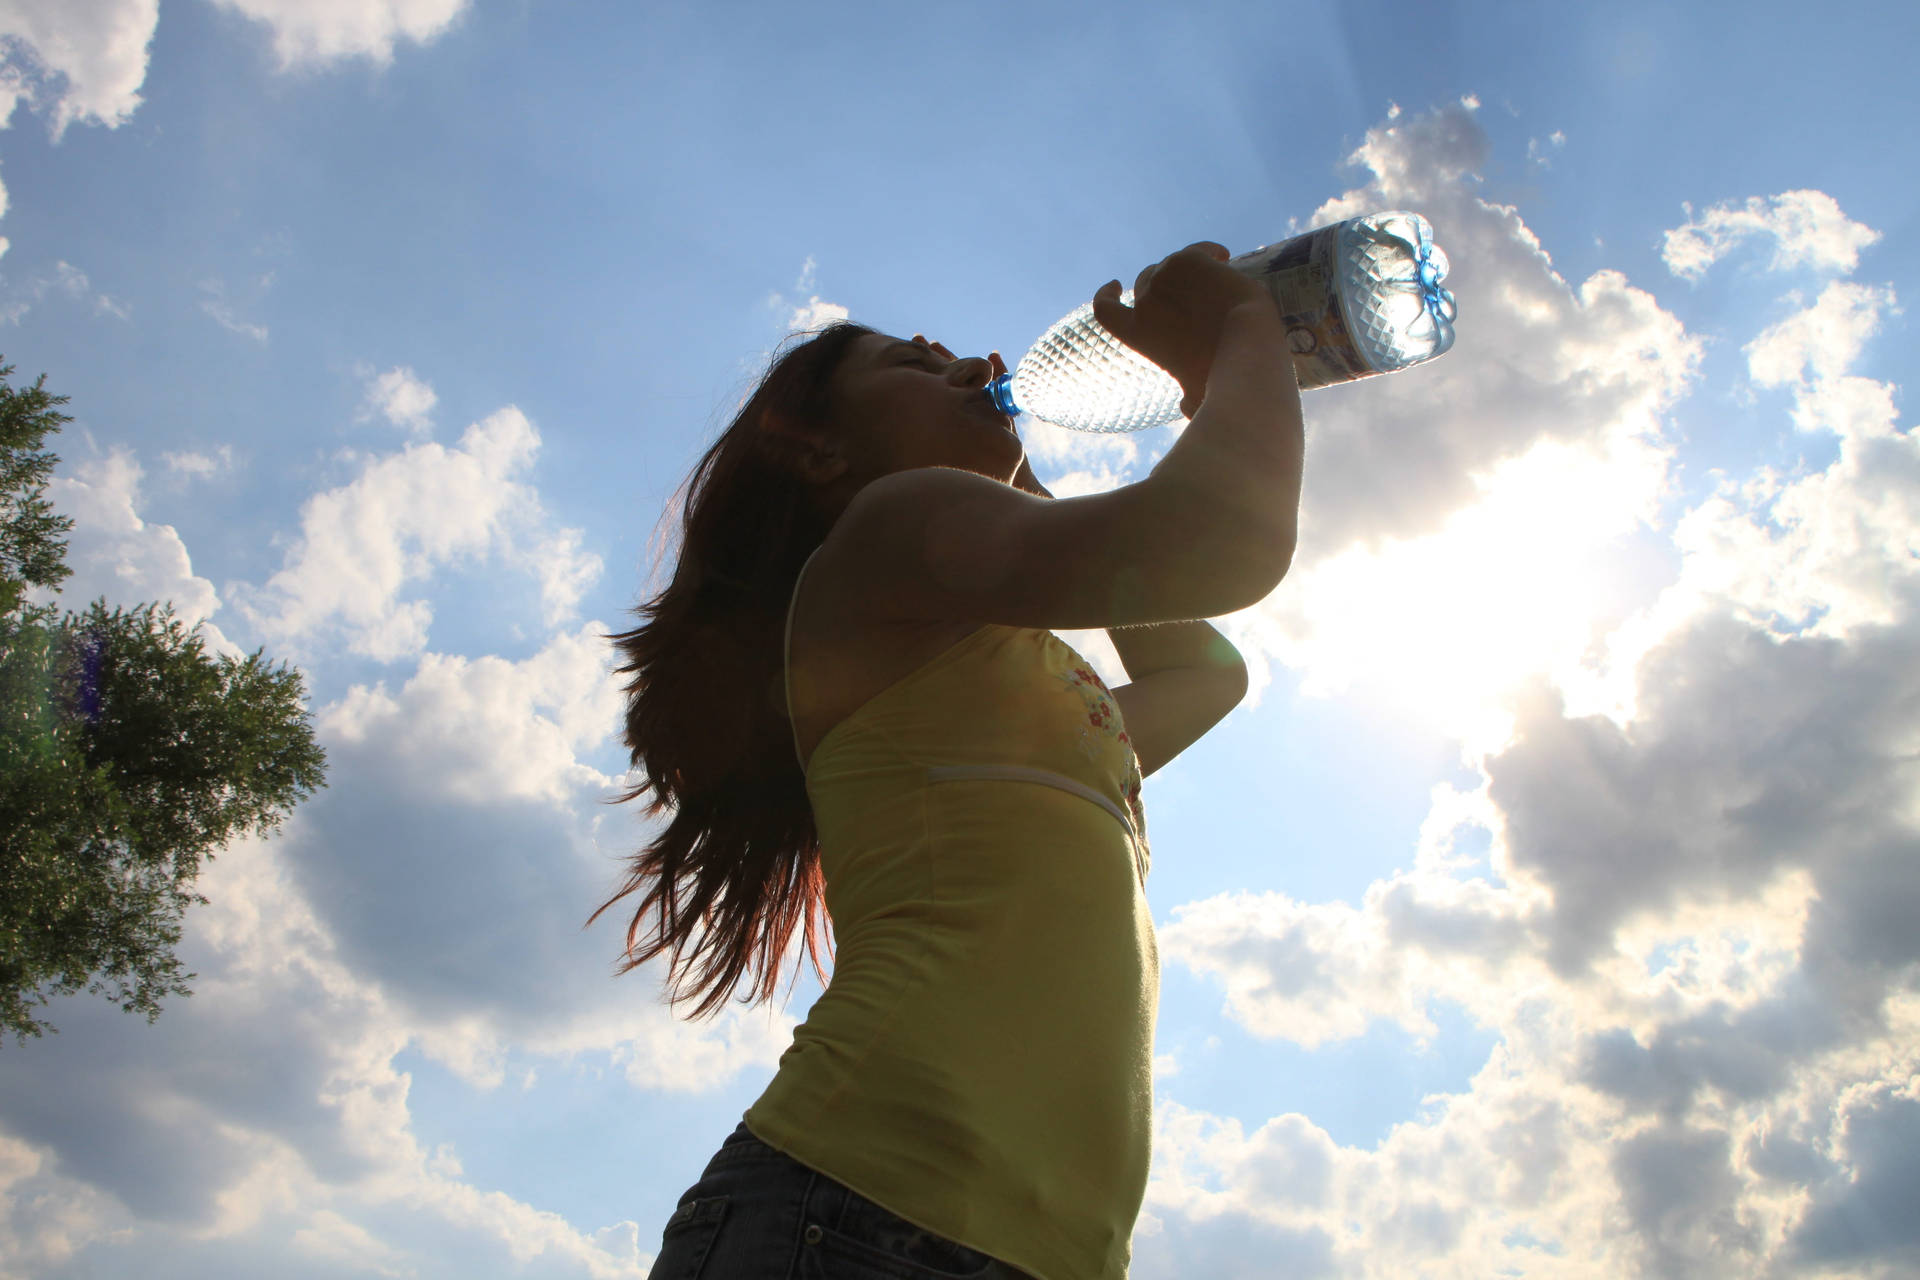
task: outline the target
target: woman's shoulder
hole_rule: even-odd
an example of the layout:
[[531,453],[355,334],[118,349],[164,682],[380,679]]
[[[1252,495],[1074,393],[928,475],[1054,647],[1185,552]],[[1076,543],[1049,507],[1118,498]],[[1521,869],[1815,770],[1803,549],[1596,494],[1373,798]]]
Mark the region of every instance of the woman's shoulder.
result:
[[904,620],[872,605],[874,586],[856,554],[849,554],[847,542],[830,535],[812,557],[796,589],[788,657],[788,678],[798,744],[804,760],[834,727],[860,707],[980,629],[980,623],[952,619]]

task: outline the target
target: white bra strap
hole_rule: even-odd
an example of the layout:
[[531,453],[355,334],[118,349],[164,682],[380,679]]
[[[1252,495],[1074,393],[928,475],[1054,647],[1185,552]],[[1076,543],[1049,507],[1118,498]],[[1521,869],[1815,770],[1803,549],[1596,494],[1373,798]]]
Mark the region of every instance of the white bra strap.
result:
[[786,709],[793,738],[795,754],[804,774],[807,762],[801,754],[797,725],[794,719],[793,708],[791,670],[791,637],[800,585],[812,560],[818,553],[820,548],[816,547],[803,564],[797,575],[787,614],[783,646],[783,689],[785,697]]
[[988,764],[984,765],[944,765],[927,767],[926,776],[929,783],[976,780],[1025,782],[1048,786],[1080,797],[1091,802],[1111,815],[1125,830],[1141,884],[1145,885],[1147,873],[1143,842],[1132,821],[1116,803],[1093,787],[1051,771],[1026,766]]

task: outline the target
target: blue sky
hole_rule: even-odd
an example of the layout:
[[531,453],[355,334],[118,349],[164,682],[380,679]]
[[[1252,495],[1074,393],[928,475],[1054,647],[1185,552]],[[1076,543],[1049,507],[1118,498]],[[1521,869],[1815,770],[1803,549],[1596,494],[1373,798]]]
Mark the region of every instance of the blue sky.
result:
[[[1392,4],[829,7],[394,0],[1,0],[0,353],[72,400],[52,497],[75,521],[65,605],[169,599],[217,645],[300,664],[332,780],[274,839],[238,844],[210,867],[183,948],[199,984],[150,1027],[86,998],[53,1007],[61,1034],[0,1053],[0,1275],[644,1277],[671,1204],[762,1086],[815,985],[781,1008],[676,1025],[650,971],[611,980],[616,930],[579,928],[644,826],[605,803],[623,770],[604,643],[645,587],[664,502],[788,327],[839,314],[1008,358],[1099,285],[1200,237],[1242,250],[1354,212],[1419,209],[1453,258],[1461,337],[1440,363],[1311,397],[1302,552],[1273,598],[1224,622],[1256,671],[1255,697],[1147,786],[1163,971],[1154,1174],[1134,1245],[1136,1276],[1897,1276],[1920,1268],[1919,1200],[1920,910],[1920,449],[1902,391],[1914,374],[1907,302],[1920,293],[1920,190],[1902,144],[1920,23],[1911,6]],[[1172,432],[1099,439],[1027,424],[1042,478],[1077,493],[1142,476]]]

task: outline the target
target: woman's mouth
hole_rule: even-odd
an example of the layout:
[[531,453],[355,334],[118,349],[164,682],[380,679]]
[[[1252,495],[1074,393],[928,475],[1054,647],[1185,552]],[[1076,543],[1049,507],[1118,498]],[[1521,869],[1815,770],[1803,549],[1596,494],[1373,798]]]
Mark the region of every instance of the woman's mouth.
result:
[[982,389],[976,403],[1000,421],[1006,430],[1017,435],[1014,417],[1001,411],[998,405],[989,391]]

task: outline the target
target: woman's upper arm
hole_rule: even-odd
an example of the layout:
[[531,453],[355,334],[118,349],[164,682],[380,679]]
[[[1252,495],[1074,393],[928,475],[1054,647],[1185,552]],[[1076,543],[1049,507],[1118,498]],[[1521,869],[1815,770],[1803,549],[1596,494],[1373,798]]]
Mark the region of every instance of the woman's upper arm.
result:
[[865,487],[838,521],[828,541],[850,578],[862,584],[863,611],[890,621],[960,620],[1057,629],[1106,627],[1217,616],[1256,603],[1279,583],[1292,552],[1284,530],[1237,526],[1209,508],[1203,496],[1174,492],[1150,479],[1095,496],[1044,500],[989,478],[954,469],[928,468],[888,475]]

